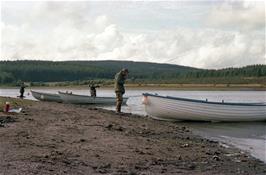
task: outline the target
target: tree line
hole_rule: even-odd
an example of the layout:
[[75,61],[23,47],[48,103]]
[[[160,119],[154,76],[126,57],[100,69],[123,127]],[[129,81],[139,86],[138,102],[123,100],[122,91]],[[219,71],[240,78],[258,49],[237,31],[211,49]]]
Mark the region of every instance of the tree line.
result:
[[228,82],[233,83],[265,83],[266,71],[266,65],[252,65],[239,68],[229,68],[216,70],[208,69],[199,69],[195,68],[169,64],[161,64],[144,62],[122,61],[66,61],[62,62],[44,61],[0,61],[0,84],[13,84],[20,81],[31,82],[84,82],[88,82],[91,80],[96,80],[109,81],[113,79],[115,74],[120,70],[125,67],[129,69],[130,73],[129,81],[133,83],[179,83],[185,82],[186,83],[209,83],[213,82],[218,83],[224,83]]

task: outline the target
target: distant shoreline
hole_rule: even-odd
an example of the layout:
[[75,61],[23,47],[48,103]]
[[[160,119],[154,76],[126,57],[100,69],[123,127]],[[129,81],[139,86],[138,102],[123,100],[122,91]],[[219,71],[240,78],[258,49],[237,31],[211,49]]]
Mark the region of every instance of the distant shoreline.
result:
[[135,84],[130,84],[126,86],[129,88],[142,88],[146,89],[149,88],[160,89],[187,90],[266,90],[266,85],[262,84],[143,84],[139,85]]
[[[214,91],[219,90],[228,90],[243,91],[247,90],[247,91],[251,90],[260,91],[266,91],[266,84],[152,84],[147,83],[143,84],[127,84],[124,86],[128,89],[150,89],[171,90],[210,90]],[[47,85],[43,86],[30,86],[26,88],[34,89],[49,88],[47,89],[54,88],[67,88],[84,89],[88,88],[88,85],[68,85],[62,86],[50,85]],[[0,88],[6,89],[9,88],[18,88],[18,86],[17,86],[0,85]],[[100,89],[102,88],[107,89],[112,89],[113,85],[111,84],[109,85],[102,85]]]

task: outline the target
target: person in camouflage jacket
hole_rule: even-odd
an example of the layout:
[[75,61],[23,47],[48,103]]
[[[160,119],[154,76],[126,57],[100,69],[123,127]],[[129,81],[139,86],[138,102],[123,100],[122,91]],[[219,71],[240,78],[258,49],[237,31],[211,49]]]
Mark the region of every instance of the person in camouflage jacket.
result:
[[123,95],[125,92],[124,84],[129,72],[128,69],[123,69],[115,75],[115,82],[114,86],[116,95],[116,112],[119,113],[121,112],[121,106],[123,102]]

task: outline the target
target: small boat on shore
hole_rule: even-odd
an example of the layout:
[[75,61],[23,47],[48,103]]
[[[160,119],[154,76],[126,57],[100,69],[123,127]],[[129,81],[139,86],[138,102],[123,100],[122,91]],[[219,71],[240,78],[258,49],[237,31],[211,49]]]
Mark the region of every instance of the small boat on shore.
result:
[[155,95],[147,93],[143,93],[143,104],[145,105],[145,109],[148,115],[149,115],[153,118],[163,120],[182,120],[205,121],[211,121],[215,122],[222,121],[226,122],[245,121],[266,121],[266,103],[236,103],[214,102],[209,102],[207,101],[190,99]]
[[36,99],[42,101],[47,101],[56,102],[60,102],[61,104],[62,100],[58,94],[54,94],[50,93],[39,92],[31,90],[32,96]]
[[[93,97],[84,95],[80,95],[69,93],[59,92],[59,96],[60,96],[64,103],[81,104],[90,104],[107,105],[115,105],[116,103],[116,98],[114,97]],[[123,98],[123,104],[126,104],[126,101],[129,99],[127,98]]]

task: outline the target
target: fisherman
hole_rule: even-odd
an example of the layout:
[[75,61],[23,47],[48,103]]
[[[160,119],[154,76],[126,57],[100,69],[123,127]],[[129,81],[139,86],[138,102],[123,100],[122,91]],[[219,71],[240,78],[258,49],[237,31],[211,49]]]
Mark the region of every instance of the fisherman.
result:
[[124,84],[126,79],[127,79],[129,71],[127,71],[129,70],[125,68],[123,69],[115,75],[115,82],[114,86],[116,95],[116,113],[121,113],[121,106],[123,102],[123,95],[125,92]]
[[90,91],[91,97],[96,97],[96,88],[97,88],[101,87],[98,85],[90,84],[89,87],[90,87]]
[[24,83],[25,82],[21,82],[20,89],[20,96],[18,97],[23,98],[24,98],[25,87],[26,87]]

